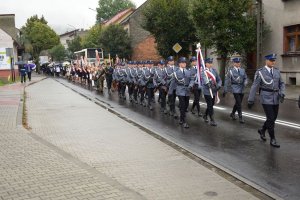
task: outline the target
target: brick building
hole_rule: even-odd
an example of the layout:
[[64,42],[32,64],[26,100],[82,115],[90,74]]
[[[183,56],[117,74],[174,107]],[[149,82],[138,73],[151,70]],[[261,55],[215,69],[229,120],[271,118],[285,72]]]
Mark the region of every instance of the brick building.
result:
[[157,60],[161,59],[161,58],[156,48],[155,38],[149,32],[142,28],[141,24],[143,23],[143,16],[142,12],[143,8],[147,5],[148,1],[147,1],[138,8],[130,15],[126,18],[120,23],[128,33],[131,40],[131,46],[133,50],[132,56],[132,60]]

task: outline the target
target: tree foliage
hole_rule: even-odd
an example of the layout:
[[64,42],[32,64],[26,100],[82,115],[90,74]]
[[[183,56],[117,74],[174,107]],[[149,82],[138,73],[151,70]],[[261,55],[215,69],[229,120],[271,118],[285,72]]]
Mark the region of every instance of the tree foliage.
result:
[[99,0],[98,5],[99,6],[97,9],[97,18],[96,16],[97,22],[100,22],[109,19],[115,15],[119,12],[125,9],[130,8],[135,8],[134,2],[133,4],[131,0]]
[[191,0],[150,0],[149,4],[145,8],[143,11],[145,18],[143,26],[144,28],[154,35],[159,53],[164,57],[166,57],[175,53],[172,49],[173,45],[179,43],[183,48],[179,54],[186,55],[190,52],[190,45],[194,43],[195,39],[195,31],[194,26],[188,15],[188,6]]
[[75,38],[69,41],[67,41],[68,48],[67,51],[67,56],[70,58],[72,58],[74,52],[78,51],[82,49],[82,40],[80,36],[75,36]]
[[100,46],[100,36],[102,32],[102,28],[101,26],[96,24],[89,30],[86,36],[82,39],[82,43],[81,44],[82,48],[99,48]]
[[217,54],[222,57],[221,72],[222,77],[224,80],[226,62],[227,56],[236,53],[243,55],[247,53],[251,52],[255,49],[256,35],[256,16],[253,14],[248,14],[254,1],[250,0],[232,0],[228,1],[218,0],[193,0],[190,6],[190,15],[195,25],[197,32],[197,37],[205,47],[215,49]]
[[78,51],[82,49],[82,45],[81,44],[82,40],[80,36],[75,36],[75,38],[69,41],[67,41],[68,49],[68,51],[73,52],[74,52]]
[[39,56],[41,51],[50,49],[56,45],[59,44],[59,36],[47,25],[47,21],[42,16],[40,20],[35,14],[34,16],[28,19],[26,24],[22,28],[23,38],[25,48],[28,52],[32,54],[33,58],[37,64],[38,66],[38,71],[39,69]]
[[101,46],[104,50],[104,52],[109,53],[113,58],[117,55],[121,58],[129,58],[131,54],[132,50],[131,51],[130,41],[129,37],[127,33],[121,26],[117,25],[111,25],[107,27],[103,30],[103,31],[99,38]]
[[57,45],[50,49],[49,52],[52,57],[52,60],[55,61],[63,61],[67,54],[66,55],[66,51],[63,45],[61,43]]

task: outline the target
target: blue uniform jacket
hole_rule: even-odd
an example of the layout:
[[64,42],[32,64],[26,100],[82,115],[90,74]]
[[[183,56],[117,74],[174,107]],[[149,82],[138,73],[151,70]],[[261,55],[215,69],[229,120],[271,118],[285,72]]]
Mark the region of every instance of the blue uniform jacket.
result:
[[190,70],[184,69],[184,75],[180,68],[174,74],[174,79],[176,83],[176,95],[179,96],[190,96],[190,92],[192,88],[194,85],[194,79]]
[[[202,75],[202,80],[204,81],[203,86],[203,94],[206,95],[210,95],[210,90],[208,89],[210,89],[208,85],[207,86],[207,82],[210,82],[213,95],[215,96],[217,92],[217,87],[221,87],[222,85],[222,81],[216,69],[212,68],[211,67],[210,72],[215,76],[216,80],[216,84],[214,81],[209,78],[209,80],[207,80],[203,70]],[[207,67],[206,70],[208,70]]]
[[272,76],[266,68],[267,67],[263,67],[259,69],[258,69],[255,74],[254,81],[250,90],[249,96],[248,98],[248,102],[254,102],[256,92],[259,87],[260,93],[260,103],[263,104],[274,105],[278,105],[280,96],[281,95],[285,93],[285,85],[283,81],[282,80],[280,72],[277,68],[273,68],[273,78]]
[[244,93],[244,89],[248,82],[247,79],[247,75],[244,68],[239,68],[239,73],[236,68],[233,67],[228,70],[225,80],[224,91],[225,92],[240,93]]

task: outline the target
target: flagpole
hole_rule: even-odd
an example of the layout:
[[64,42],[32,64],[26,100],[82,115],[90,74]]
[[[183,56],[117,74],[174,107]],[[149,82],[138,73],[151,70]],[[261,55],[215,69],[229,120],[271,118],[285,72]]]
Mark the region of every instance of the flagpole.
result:
[[[206,71],[205,73],[205,65],[203,59],[202,51],[201,50],[201,46],[200,41],[197,45],[198,50],[200,54],[201,65],[202,65],[204,69],[203,68],[203,73],[205,74],[206,80],[208,81],[207,84],[209,81]],[[213,99],[213,96],[212,89],[209,87],[210,94]],[[198,55],[197,58],[198,60]],[[199,81],[200,83],[200,78]]]

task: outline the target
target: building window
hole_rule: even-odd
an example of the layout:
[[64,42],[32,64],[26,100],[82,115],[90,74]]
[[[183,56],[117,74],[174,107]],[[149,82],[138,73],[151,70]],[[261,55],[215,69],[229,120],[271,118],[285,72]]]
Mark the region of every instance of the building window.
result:
[[284,49],[285,53],[300,53],[300,25],[294,25],[292,26],[284,27],[284,41],[285,39],[284,45]]

